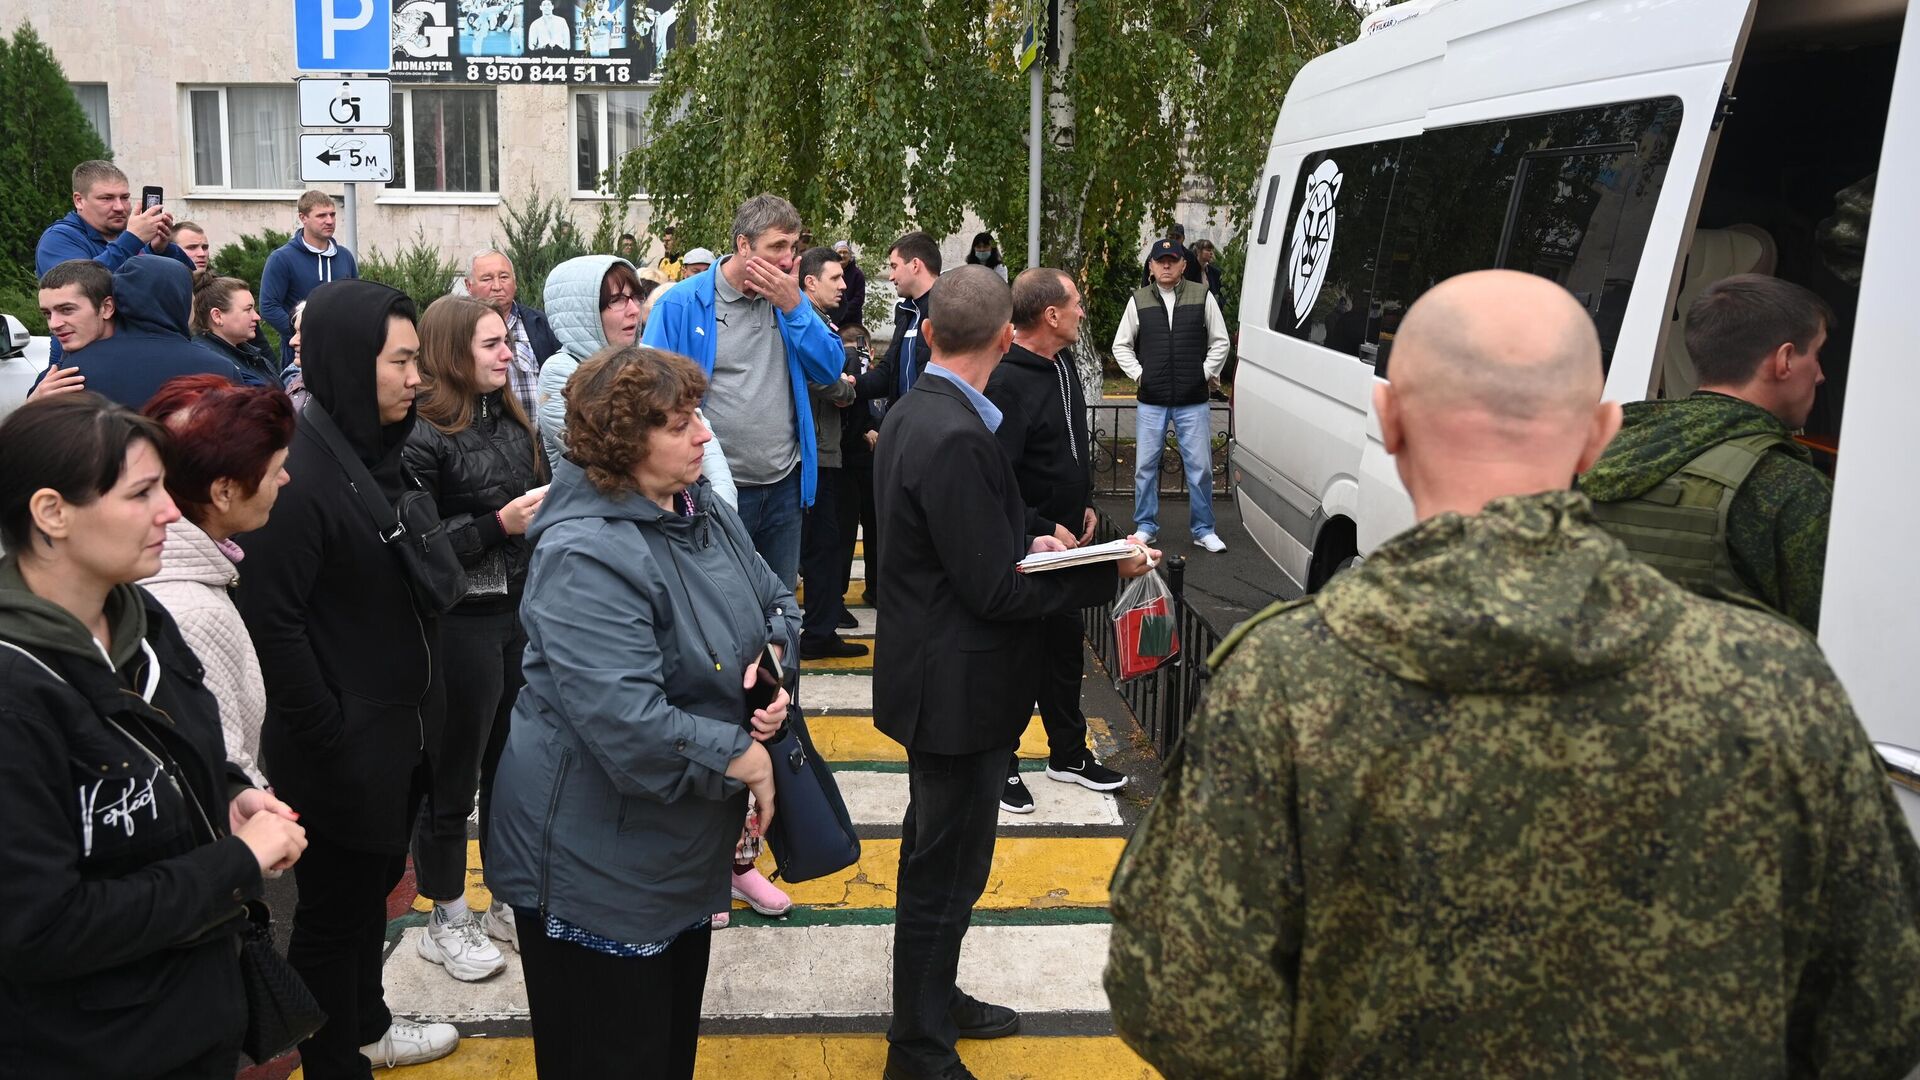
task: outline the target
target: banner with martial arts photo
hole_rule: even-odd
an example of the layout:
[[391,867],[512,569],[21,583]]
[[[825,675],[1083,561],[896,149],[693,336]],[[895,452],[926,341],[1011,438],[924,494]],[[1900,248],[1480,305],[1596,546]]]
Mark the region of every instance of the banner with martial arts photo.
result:
[[692,38],[692,20],[674,0],[394,0],[392,79],[404,82],[613,84],[642,84],[657,81],[664,56]]

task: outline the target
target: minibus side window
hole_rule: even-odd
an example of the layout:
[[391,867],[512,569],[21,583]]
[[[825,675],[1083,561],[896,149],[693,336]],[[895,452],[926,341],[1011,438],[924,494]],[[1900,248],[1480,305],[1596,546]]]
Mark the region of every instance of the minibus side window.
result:
[[1269,314],[1270,329],[1359,358],[1370,304],[1382,222],[1387,211],[1402,140],[1396,139],[1313,153],[1303,160],[1283,233],[1275,243],[1279,256],[1274,297]]

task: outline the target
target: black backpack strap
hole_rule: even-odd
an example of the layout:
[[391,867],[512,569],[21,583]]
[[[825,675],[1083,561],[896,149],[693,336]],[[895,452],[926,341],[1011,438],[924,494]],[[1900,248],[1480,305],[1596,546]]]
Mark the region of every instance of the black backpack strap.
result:
[[395,509],[384,497],[377,482],[326,412],[317,402],[310,402],[301,411],[299,419],[327,452],[345,472],[350,486],[359,498],[383,541],[391,543],[402,531]]

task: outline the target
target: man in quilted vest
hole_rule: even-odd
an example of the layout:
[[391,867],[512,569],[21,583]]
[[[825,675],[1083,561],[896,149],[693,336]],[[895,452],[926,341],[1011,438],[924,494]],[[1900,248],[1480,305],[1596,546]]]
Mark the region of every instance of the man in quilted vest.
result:
[[[1819,357],[1834,318],[1828,303],[1804,287],[1763,274],[1731,276],[1708,287],[1688,309],[1686,346],[1700,375],[1700,389],[1685,399],[1627,404],[1621,432],[1579,484],[1594,502],[1596,518],[1640,556],[1681,584],[1709,595],[1732,594],[1758,600],[1813,632],[1817,631],[1832,492],[1831,484],[1791,434],[1805,424],[1824,376]],[[1675,505],[1703,507],[1708,522],[1691,531],[1676,518]],[[1724,515],[1713,512],[1727,498]]]
[[1135,507],[1135,540],[1150,544],[1158,534],[1158,488],[1161,459],[1169,423],[1176,432],[1189,492],[1190,526],[1195,545],[1216,553],[1226,549],[1216,534],[1212,502],[1212,466],[1209,388],[1219,377],[1231,346],[1224,317],[1205,285],[1184,278],[1189,255],[1178,241],[1167,239],[1156,241],[1148,256],[1152,280],[1129,301],[1112,346],[1116,361],[1126,374],[1137,381]]

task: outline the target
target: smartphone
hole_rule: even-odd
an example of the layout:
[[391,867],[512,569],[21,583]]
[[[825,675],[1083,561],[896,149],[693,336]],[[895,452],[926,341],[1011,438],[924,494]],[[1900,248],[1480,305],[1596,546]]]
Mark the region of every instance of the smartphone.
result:
[[758,672],[754,685],[746,690],[748,714],[763,709],[771,704],[782,688],[783,672],[780,660],[774,653],[770,645],[764,648],[757,662]]
[[142,211],[148,210],[163,203],[163,189],[158,186],[144,186],[142,192]]
[[550,484],[533,488],[524,493],[529,496],[536,495],[544,497],[550,488]]

